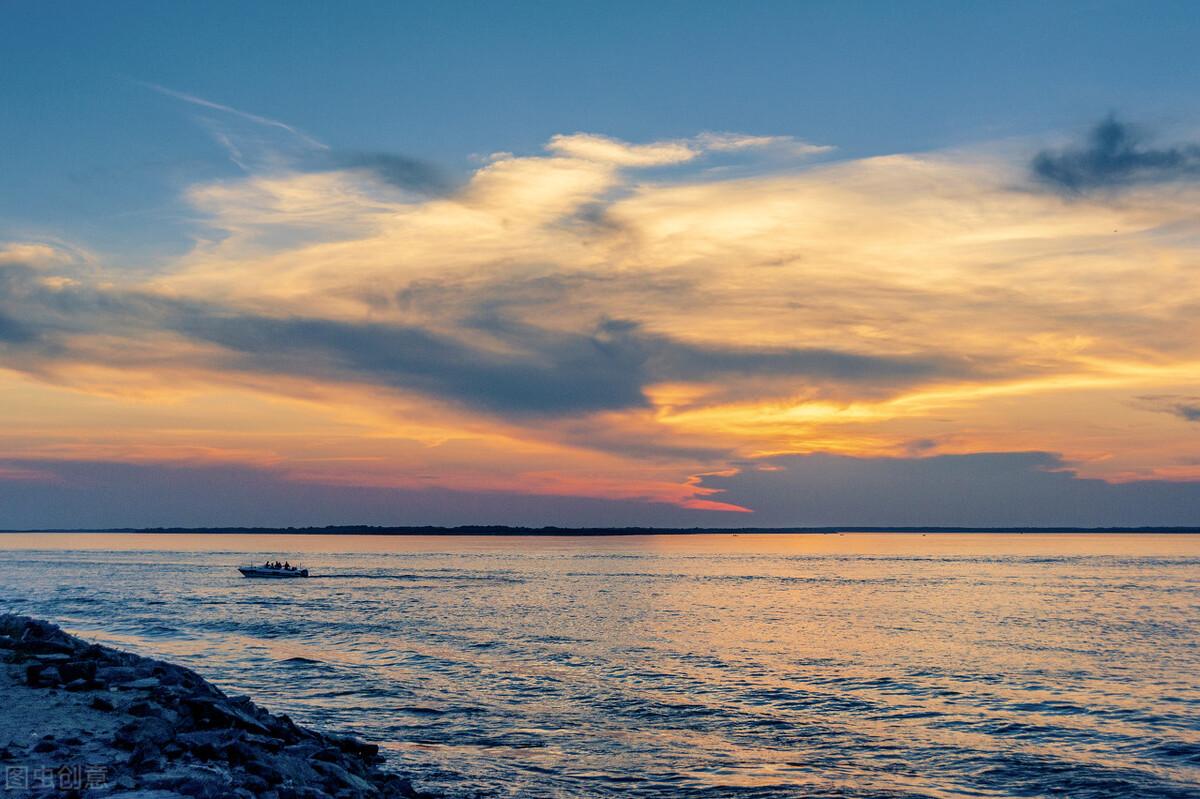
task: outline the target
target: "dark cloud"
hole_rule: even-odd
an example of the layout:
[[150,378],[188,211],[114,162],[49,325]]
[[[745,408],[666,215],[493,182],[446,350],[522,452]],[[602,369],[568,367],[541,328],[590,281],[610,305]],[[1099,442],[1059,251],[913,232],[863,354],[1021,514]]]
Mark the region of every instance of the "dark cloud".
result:
[[175,329],[193,338],[209,341],[248,358],[240,367],[252,370],[373,383],[413,391],[494,412],[522,415],[575,413],[640,406],[646,403],[641,388],[647,379],[638,353],[625,348],[608,346],[595,336],[538,330],[505,341],[509,349],[488,350],[418,327],[295,318],[218,315],[194,312],[169,322]]
[[1058,151],[1045,150],[1037,154],[1031,162],[1031,170],[1037,180],[1057,190],[1070,194],[1080,194],[1096,189],[1119,187],[1136,183],[1161,182],[1200,177],[1200,145],[1189,144],[1165,148],[1146,147],[1144,136],[1135,128],[1118,120],[1115,116],[1109,116],[1093,128],[1084,143]]
[[445,171],[434,164],[415,158],[387,152],[340,150],[326,150],[310,155],[308,159],[311,168],[318,171],[335,170],[361,170],[369,173],[377,179],[394,187],[429,195],[439,195],[449,192],[453,187],[453,183]]
[[732,514],[698,511],[648,501],[541,495],[499,491],[459,491],[443,488],[391,488],[332,485],[291,480],[284,471],[233,465],[149,465],[94,461],[30,461],[0,462],[0,476],[7,469],[28,475],[19,480],[0,479],[0,529],[48,529],[181,526],[300,526],[338,524],[417,525],[507,524],[535,526],[632,525],[685,526],[726,523]]
[[1112,484],[1100,480],[1079,478],[1055,453],[1019,452],[937,456],[925,458],[859,458],[823,454],[777,457],[759,465],[770,469],[748,467],[733,476],[705,476],[703,486],[724,490],[711,498],[752,508],[754,513],[738,523],[767,526],[1178,526],[1195,525],[1200,518],[1200,482],[1146,481]]
[[807,385],[825,381],[897,386],[929,379],[966,375],[967,366],[951,359],[867,356],[813,348],[765,349],[702,347],[644,331],[636,322],[607,320],[588,333],[555,330],[504,319],[476,320],[475,330],[487,330],[497,346],[489,349],[419,327],[296,318],[220,315],[194,311],[167,322],[177,331],[249,357],[243,368],[368,382],[416,391],[490,411],[514,415],[565,414],[644,407],[648,404],[642,389],[649,384],[670,380],[698,381],[741,376],[788,380]]
[[5,316],[4,314],[0,314],[0,344],[26,344],[35,339],[36,335],[29,327]]
[[[207,304],[130,291],[104,290],[81,285],[51,288],[38,281],[30,269],[0,268],[0,335],[37,341],[43,356],[62,360],[107,358],[108,365],[139,366],[138,360],[171,357],[167,337],[181,337],[218,346],[223,355],[207,356],[198,366],[219,370],[254,372],[373,384],[415,392],[446,401],[507,416],[559,416],[648,406],[644,388],[665,381],[721,381],[770,383],[774,392],[786,394],[850,384],[877,393],[924,381],[968,376],[975,367],[963,360],[937,356],[877,356],[819,348],[757,348],[693,344],[647,330],[632,320],[606,320],[584,331],[547,327],[522,322],[483,302],[455,333],[416,324],[358,322],[239,313]],[[102,333],[102,341],[125,340],[138,346],[113,346],[101,352],[88,343]],[[161,341],[163,353],[155,354],[154,342]]]
[[1200,397],[1179,395],[1145,395],[1137,398],[1137,404],[1142,408],[1153,411],[1172,414],[1189,422],[1200,422]]

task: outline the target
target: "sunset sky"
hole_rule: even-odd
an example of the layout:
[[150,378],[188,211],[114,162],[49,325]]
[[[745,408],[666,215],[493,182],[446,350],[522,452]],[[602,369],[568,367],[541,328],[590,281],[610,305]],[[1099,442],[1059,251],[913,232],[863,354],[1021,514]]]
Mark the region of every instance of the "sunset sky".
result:
[[0,528],[190,525],[456,524],[767,526],[846,524],[1093,525],[1200,524],[1200,56],[1200,17],[1191,3],[512,3],[290,3],[5,2],[0,16]]

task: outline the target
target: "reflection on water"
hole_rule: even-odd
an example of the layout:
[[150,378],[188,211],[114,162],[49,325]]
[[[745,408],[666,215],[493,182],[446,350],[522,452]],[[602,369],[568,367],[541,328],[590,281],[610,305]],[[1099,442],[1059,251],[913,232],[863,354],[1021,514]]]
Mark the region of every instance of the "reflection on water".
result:
[[[50,618],[83,635],[185,662],[221,684],[312,724],[355,731],[385,745],[396,766],[416,772],[424,785],[464,796],[924,796],[1195,797],[1200,790],[1200,536],[832,535],[561,538],[98,535],[0,535],[0,600],[6,608]],[[318,577],[303,581],[245,581],[232,566],[276,556],[304,562]]]

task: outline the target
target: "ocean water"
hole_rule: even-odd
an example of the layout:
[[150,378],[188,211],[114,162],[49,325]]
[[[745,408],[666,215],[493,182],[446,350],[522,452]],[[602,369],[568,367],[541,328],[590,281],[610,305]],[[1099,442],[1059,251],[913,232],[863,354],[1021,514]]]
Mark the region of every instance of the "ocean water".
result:
[[[414,776],[419,787],[470,797],[1200,797],[1200,536],[1010,535],[721,535],[688,537],[524,538],[0,534],[0,607],[54,620],[81,636],[188,664],[230,692],[243,693],[304,723],[357,733],[382,745],[393,766]],[[270,557],[302,560],[317,576],[305,581],[246,580],[233,567]]]

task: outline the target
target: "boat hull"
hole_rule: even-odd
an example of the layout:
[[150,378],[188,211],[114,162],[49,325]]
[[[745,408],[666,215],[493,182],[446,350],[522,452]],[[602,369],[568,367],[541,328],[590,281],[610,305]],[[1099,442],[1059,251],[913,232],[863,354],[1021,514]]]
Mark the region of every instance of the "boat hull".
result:
[[239,572],[244,576],[248,578],[283,579],[305,578],[309,576],[307,569],[293,570],[274,569],[258,567],[238,567]]

